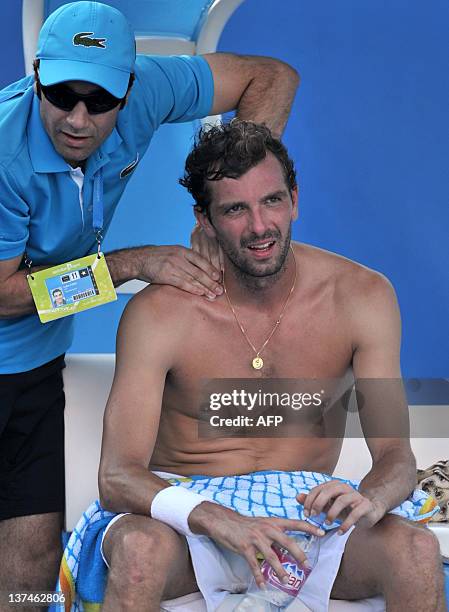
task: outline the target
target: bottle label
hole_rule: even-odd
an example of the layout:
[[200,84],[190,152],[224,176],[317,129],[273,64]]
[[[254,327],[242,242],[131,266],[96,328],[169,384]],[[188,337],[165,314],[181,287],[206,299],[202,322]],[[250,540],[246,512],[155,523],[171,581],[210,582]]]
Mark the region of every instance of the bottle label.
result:
[[260,569],[267,583],[284,592],[293,597],[296,597],[301,589],[305,581],[311,572],[311,569],[303,565],[299,565],[288,552],[282,549],[275,550],[275,551],[284,569],[288,574],[288,582],[285,584],[280,581],[271,565],[266,561],[263,562]]

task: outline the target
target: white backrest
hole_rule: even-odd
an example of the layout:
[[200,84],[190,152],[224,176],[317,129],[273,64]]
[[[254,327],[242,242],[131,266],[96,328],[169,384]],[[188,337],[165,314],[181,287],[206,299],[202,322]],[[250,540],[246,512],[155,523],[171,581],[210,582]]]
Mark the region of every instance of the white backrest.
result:
[[65,356],[67,366],[64,372],[64,382],[66,398],[65,421],[66,432],[65,443],[66,465],[66,528],[71,531],[90,503],[98,498],[98,490],[97,477],[100,457],[104,410],[112,383],[115,364],[115,354],[74,354]]
[[[372,464],[371,459],[367,445],[363,438],[346,438],[343,443],[341,454],[333,475],[351,479],[361,479],[369,470]],[[440,460],[449,458],[449,438],[412,438],[411,443],[412,449],[416,457],[418,468],[423,469]],[[431,410],[434,407],[420,406],[410,406],[410,412]]]

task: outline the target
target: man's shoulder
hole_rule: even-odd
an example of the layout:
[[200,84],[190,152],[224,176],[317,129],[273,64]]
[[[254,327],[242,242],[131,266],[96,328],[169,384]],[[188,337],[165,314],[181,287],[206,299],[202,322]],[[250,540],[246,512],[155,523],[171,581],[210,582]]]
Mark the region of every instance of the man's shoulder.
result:
[[297,255],[299,269],[301,269],[301,260],[303,260],[307,275],[321,283],[325,283],[331,286],[337,296],[346,301],[355,301],[362,299],[381,298],[394,292],[391,284],[387,277],[380,272],[363,264],[336,253],[313,246],[295,242],[294,248]]
[[6,167],[13,161],[22,150],[26,151],[27,125],[32,106],[34,94],[32,84],[29,76],[15,83],[9,85],[0,91],[0,136],[0,158],[0,164]]
[[0,90],[0,109],[2,109],[5,102],[18,99],[22,97],[33,85],[33,77],[28,76],[21,79],[15,82],[9,84]]
[[145,121],[146,127],[150,123],[155,130],[161,123],[186,122],[206,116],[210,110],[213,98],[213,77],[208,63],[202,56],[145,56],[137,55],[135,67],[135,80],[123,115],[118,121],[123,124],[125,119],[130,123],[134,124],[139,121],[140,113]]
[[120,322],[118,338],[118,347],[123,342],[130,343],[135,347],[143,347],[143,354],[146,355],[148,351],[162,359],[163,354],[169,364],[171,359],[180,354],[189,343],[189,337],[200,321],[198,314],[201,300],[206,302],[205,298],[199,297],[167,285],[150,285],[133,297],[127,305]]
[[135,69],[136,78],[143,75],[150,74],[154,76],[160,73],[170,74],[172,69],[186,68],[200,64],[200,65],[204,64],[206,60],[201,56],[175,55],[143,55],[139,54],[136,56]]
[[168,285],[152,285],[150,284],[134,296],[127,305],[127,310],[137,319],[144,319],[151,320],[151,324],[160,327],[171,326],[179,324],[183,324],[191,319],[194,314],[198,312],[202,302],[204,302],[205,298],[193,295],[175,287]]

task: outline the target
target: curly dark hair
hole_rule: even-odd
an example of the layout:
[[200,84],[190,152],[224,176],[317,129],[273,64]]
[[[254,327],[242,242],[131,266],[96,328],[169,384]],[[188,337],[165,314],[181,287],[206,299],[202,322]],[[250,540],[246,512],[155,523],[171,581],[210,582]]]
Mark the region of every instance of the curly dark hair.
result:
[[290,192],[297,187],[296,174],[293,162],[290,158],[286,149],[280,140],[274,137],[265,125],[244,120],[234,119],[231,122],[212,126],[204,126],[197,135],[194,146],[186,161],[184,176],[179,180],[180,184],[187,188],[202,212],[209,212],[211,194],[208,188],[208,181],[217,181],[223,178],[238,178],[266,158],[267,152],[271,152],[278,160],[282,167],[286,183]]

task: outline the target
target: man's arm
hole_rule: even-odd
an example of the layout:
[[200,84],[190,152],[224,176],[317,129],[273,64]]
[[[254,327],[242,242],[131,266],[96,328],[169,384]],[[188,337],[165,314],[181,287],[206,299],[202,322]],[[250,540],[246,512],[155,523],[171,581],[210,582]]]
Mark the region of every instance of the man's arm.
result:
[[361,286],[351,288],[355,296],[347,310],[354,339],[353,366],[359,398],[359,414],[362,427],[372,458],[372,468],[362,481],[358,492],[340,481],[332,481],[314,488],[308,496],[301,495],[298,499],[308,512],[319,513],[325,509],[328,520],[332,522],[337,517],[344,521],[340,529],[345,532],[354,524],[371,526],[378,522],[386,513],[406,499],[416,484],[416,462],[410,446],[409,433],[408,408],[402,385],[399,362],[400,344],[400,316],[394,290],[385,278],[372,272],[367,272]]
[[211,114],[218,114],[236,109],[239,118],[267,124],[275,136],[280,137],[285,127],[299,82],[299,77],[296,71],[290,66],[282,61],[266,57],[252,56],[242,56],[224,53],[205,54],[204,56],[212,70],[214,81],[214,98]]
[[150,472],[148,468],[158,432],[165,378],[172,364],[180,334],[175,319],[171,323],[171,327],[165,323],[170,316],[165,303],[165,308],[160,307],[160,288],[150,288],[136,295],[127,306],[122,317],[118,331],[115,374],[104,417],[102,448],[99,476],[100,503],[107,509],[117,512],[130,512],[149,516],[152,499],[167,483]]
[[[19,317],[36,311],[31,292],[26,278],[29,271],[26,269],[19,269],[24,255],[6,260],[0,260],[0,319]],[[44,267],[33,267],[32,270],[37,271]]]
[[416,462],[410,446],[408,407],[401,379],[400,364],[401,325],[399,309],[394,291],[390,283],[382,277],[376,275],[365,299],[365,308],[359,310],[358,316],[355,320],[358,327],[358,343],[354,350],[353,363],[357,391],[364,397],[364,404],[359,411],[361,423],[373,462],[372,468],[360,484],[360,492],[371,500],[375,500],[383,506],[385,513],[406,499],[416,484]]
[[219,270],[210,263],[208,259],[193,250],[177,245],[164,245],[162,246],[146,246],[123,249],[106,254],[106,259],[113,283],[116,287],[132,279],[136,279],[155,284],[171,285],[195,295],[203,295],[212,300],[223,292],[219,283],[220,275]]
[[[203,257],[194,251],[181,246],[145,246],[121,250],[106,254],[106,259],[114,286],[118,286],[129,280],[137,279],[156,284],[169,284],[196,295],[205,295],[211,300],[223,292],[218,282],[220,277],[218,270]],[[27,280],[28,269],[19,269],[24,255],[0,261],[0,319],[14,318],[37,312]],[[31,271],[35,272],[52,266],[32,266]]]

